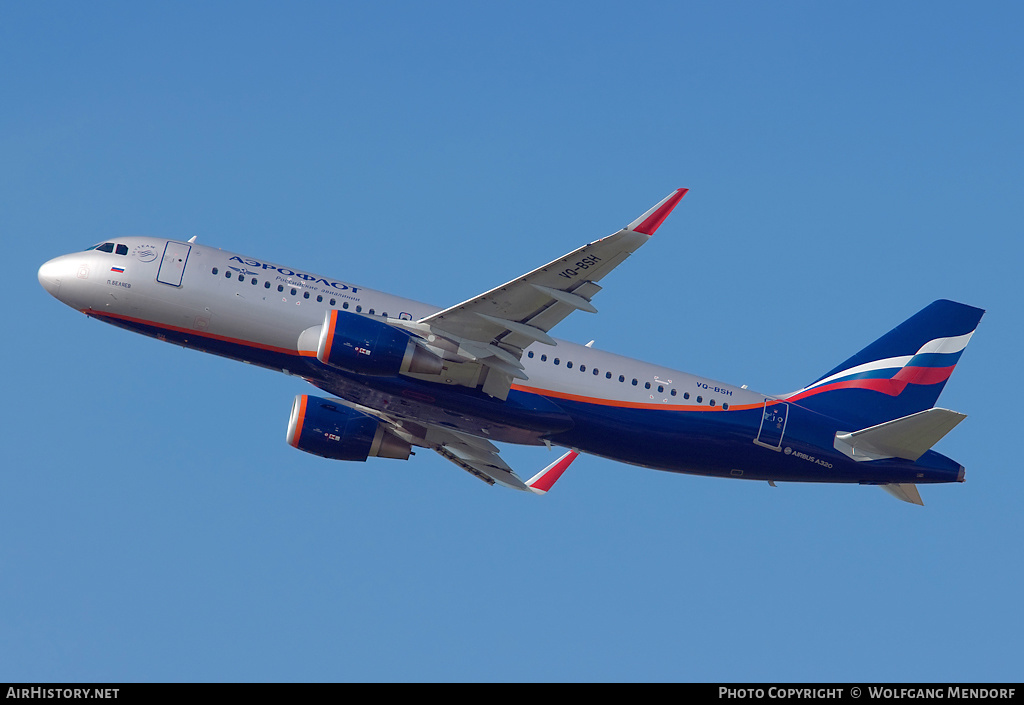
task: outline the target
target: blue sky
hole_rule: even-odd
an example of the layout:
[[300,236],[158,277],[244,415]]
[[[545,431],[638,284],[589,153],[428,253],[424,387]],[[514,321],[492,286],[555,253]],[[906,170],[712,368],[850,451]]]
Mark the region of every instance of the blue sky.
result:
[[[1020,411],[1011,398],[1021,334],[1022,10],[1016,3],[630,3],[87,3],[5,3],[0,10],[0,225],[5,246],[4,461],[0,479],[0,681],[993,681],[1021,679],[1021,531]],[[660,473],[584,456],[543,499],[485,486],[432,454],[349,466],[300,453],[283,441],[291,399],[310,390],[294,379],[143,338],[86,318],[47,296],[35,279],[42,261],[121,234],[187,238],[443,306],[464,300],[621,227],[680,185],[692,190],[651,242],[603,282],[598,315],[575,314],[555,331],[561,337],[775,394],[801,387],[936,298],[953,298],[988,310],[940,402],[970,416],[937,447],[968,467],[966,484],[922,488],[925,508],[900,503],[875,488],[754,483]],[[554,459],[545,449],[506,447],[502,455],[525,477]]]

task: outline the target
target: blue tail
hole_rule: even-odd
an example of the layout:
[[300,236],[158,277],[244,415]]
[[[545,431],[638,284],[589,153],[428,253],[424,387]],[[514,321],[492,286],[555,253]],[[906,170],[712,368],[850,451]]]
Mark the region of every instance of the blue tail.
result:
[[984,313],[981,309],[946,300],[939,299],[806,387],[783,398],[806,408],[865,427],[910,415],[933,407]]

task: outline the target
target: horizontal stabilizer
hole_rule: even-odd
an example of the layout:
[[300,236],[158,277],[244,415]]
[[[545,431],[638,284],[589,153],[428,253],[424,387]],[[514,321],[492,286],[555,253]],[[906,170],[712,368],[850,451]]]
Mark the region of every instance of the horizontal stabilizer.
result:
[[933,408],[853,432],[836,434],[834,447],[855,460],[861,461],[895,457],[915,461],[965,418],[964,414],[941,408]]
[[881,485],[882,489],[894,497],[902,501],[921,506],[925,505],[915,484],[911,483],[893,483]]

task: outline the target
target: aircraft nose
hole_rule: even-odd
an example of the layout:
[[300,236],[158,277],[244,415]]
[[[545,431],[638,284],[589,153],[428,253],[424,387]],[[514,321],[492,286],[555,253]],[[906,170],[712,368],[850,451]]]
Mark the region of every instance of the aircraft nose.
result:
[[38,279],[43,288],[54,297],[59,297],[59,293],[61,284],[62,267],[58,257],[43,264],[38,271]]

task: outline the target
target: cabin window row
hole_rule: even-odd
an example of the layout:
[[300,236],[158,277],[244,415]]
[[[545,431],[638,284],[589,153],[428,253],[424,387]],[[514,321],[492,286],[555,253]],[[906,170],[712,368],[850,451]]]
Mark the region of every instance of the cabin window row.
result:
[[[584,373],[588,370],[586,364],[579,364],[576,369]],[[658,384],[656,389],[659,394],[663,394],[666,388],[663,384]],[[612,380],[614,376],[611,371],[605,371],[604,378],[608,380]],[[592,375],[600,377],[601,373],[598,368],[591,368]],[[548,362],[548,354],[540,354],[539,358],[541,362]],[[561,364],[561,360],[557,357],[552,357],[551,362],[557,366]],[[669,395],[674,397],[679,394],[675,388],[669,388]],[[619,383],[625,383],[626,379],[625,375],[619,374],[617,378]],[[631,386],[639,386],[640,382],[637,378],[631,378]],[[652,382],[646,381],[643,385],[645,389],[652,390]],[[571,361],[565,361],[566,368],[573,369],[575,364]],[[689,400],[691,396],[689,392],[683,392],[681,397],[685,400]],[[704,403],[702,395],[698,395],[695,400],[698,404]],[[707,403],[711,406],[716,406],[716,399],[709,399]],[[534,351],[528,351],[527,355],[530,359],[535,357]],[[728,403],[722,403],[722,409],[729,409]]]
[[[259,281],[257,277],[248,277],[244,274],[226,270],[224,273],[224,278],[231,279],[237,278],[238,281],[245,282],[248,278],[252,286],[258,285]],[[287,287],[290,295],[294,296],[298,295],[298,288],[294,287]],[[311,294],[307,289],[302,292],[303,299],[311,299]],[[331,297],[328,302],[331,307],[338,305],[337,299]],[[268,279],[263,282],[264,289],[271,289],[272,284]],[[285,292],[286,288],[284,285],[278,284],[276,288],[279,293]],[[347,301],[343,301],[340,306],[346,310],[350,308],[350,303]],[[219,268],[213,266],[211,273],[215,276],[220,274]],[[362,313],[364,308],[360,305],[354,305],[355,312]],[[323,295],[317,293],[315,301],[322,302],[325,300]],[[367,311],[371,315],[376,315],[375,310],[372,308]],[[380,315],[387,318],[387,313],[385,312]]]

